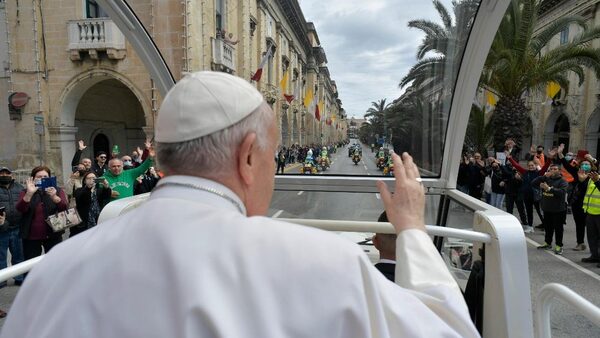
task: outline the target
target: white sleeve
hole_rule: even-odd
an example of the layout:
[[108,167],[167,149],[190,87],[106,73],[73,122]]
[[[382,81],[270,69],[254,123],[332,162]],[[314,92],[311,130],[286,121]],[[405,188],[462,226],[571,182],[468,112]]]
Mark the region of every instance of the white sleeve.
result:
[[423,231],[415,229],[402,231],[397,238],[396,256],[397,260],[395,277],[396,283],[402,287],[412,291],[424,304],[464,337],[480,337],[472,321],[466,303],[458,285],[452,276],[432,242],[431,238]]

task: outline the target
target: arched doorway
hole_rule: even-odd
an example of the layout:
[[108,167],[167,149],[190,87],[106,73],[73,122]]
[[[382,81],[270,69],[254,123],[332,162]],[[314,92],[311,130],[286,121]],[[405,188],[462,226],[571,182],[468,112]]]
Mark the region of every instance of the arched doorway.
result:
[[145,126],[145,121],[143,109],[134,93],[124,84],[116,79],[107,79],[92,85],[82,96],[77,105],[75,117],[75,125],[77,129],[76,138],[82,140],[93,146],[93,154],[88,152],[87,156],[94,156],[99,151],[104,151],[110,155],[113,147],[118,146],[120,151],[120,155],[129,154],[137,147],[143,147],[146,136],[142,128]]
[[559,107],[554,107],[550,115],[546,121],[544,131],[544,140],[543,144],[546,150],[563,143],[565,144],[565,152],[569,150],[570,132],[570,123],[567,116],[564,112],[564,105]]
[[555,124],[554,129],[554,133],[553,146],[557,146],[561,144],[565,144],[565,151],[569,150],[570,125],[568,118],[565,114],[561,114],[558,118]]
[[65,86],[57,102],[60,118],[56,127],[49,127],[50,141],[55,143],[58,147],[59,158],[62,163],[55,166],[60,169],[55,171],[62,181],[69,177],[63,177],[62,173],[70,173],[72,156],[75,152],[77,140],[83,140],[87,146],[81,157],[94,157],[94,140],[97,134],[103,134],[107,145],[101,147],[110,149],[112,145],[117,144],[123,149],[128,152],[132,150],[130,144],[142,145],[145,138],[153,138],[153,125],[154,119],[151,107],[150,95],[146,95],[137,87],[138,83],[134,83],[125,76],[108,68],[96,68],[80,73],[71,79]]
[[596,108],[592,113],[589,118],[586,125],[585,140],[585,149],[595,157],[600,149],[600,108]]
[[102,151],[106,153],[106,154],[110,154],[110,145],[108,137],[105,134],[99,133],[94,136],[92,141],[93,147],[93,152],[90,156],[96,157],[98,153]]

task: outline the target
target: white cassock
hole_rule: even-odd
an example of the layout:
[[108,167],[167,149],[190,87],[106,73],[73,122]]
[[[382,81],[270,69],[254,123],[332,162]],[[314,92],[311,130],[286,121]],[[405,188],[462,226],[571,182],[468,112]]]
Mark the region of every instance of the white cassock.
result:
[[[142,206],[120,217],[110,220],[55,247],[29,275],[9,312],[1,337],[58,337],[62,338],[125,337],[328,337],[478,337],[459,289],[426,233],[418,230],[403,231],[398,237],[396,277],[398,286],[388,281],[371,263],[360,247],[332,233],[287,223],[264,217],[247,217],[238,210],[239,199],[228,189],[212,181],[193,177],[173,176],[160,180],[160,186]],[[166,184],[170,182],[189,183],[223,192],[231,199],[201,190]]]

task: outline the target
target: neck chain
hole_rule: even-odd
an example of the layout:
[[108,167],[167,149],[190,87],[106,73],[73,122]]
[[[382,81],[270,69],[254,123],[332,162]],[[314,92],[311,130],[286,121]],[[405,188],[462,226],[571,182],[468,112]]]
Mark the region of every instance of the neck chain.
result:
[[201,186],[190,183],[172,182],[164,182],[155,187],[154,190],[155,191],[165,186],[176,186],[190,188],[203,191],[208,192],[223,198],[230,202],[238,209],[241,214],[245,214],[242,207],[238,201],[222,192],[218,190],[211,188]]

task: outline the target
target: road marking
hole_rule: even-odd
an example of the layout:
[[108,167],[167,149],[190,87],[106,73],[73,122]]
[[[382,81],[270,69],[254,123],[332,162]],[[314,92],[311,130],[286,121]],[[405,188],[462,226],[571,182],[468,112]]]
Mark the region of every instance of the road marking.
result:
[[365,170],[369,171],[368,170],[368,169],[366,165],[364,165]]
[[[584,268],[568,259],[562,256],[554,254],[554,252],[550,250],[544,250],[542,251],[547,251],[547,253],[551,254],[556,258],[573,267],[587,275],[599,281],[600,281],[600,276],[588,269]],[[531,239],[526,237],[526,241],[532,245],[536,247],[541,245],[542,244],[538,243]]]
[[297,194],[298,196],[303,194],[304,191],[299,191]]
[[273,218],[277,218],[281,215],[284,210],[280,210],[276,212],[272,217]]
[[381,197],[379,193],[376,193],[375,195],[377,199],[380,199]]

